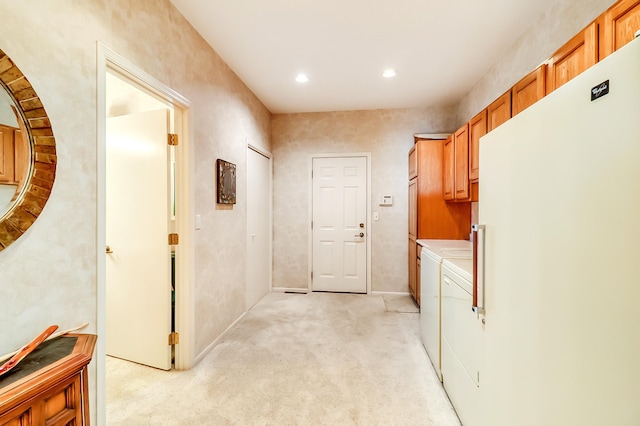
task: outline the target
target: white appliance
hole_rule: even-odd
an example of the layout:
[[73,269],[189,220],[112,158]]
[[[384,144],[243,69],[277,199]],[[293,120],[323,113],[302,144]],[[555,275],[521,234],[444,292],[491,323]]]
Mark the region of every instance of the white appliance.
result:
[[441,265],[443,260],[447,258],[461,258],[472,259],[471,242],[464,240],[417,240],[422,247],[420,262],[420,298],[421,302],[420,317],[420,333],[423,344],[439,378],[442,382],[441,361]]
[[[636,39],[481,139],[480,148],[479,223],[486,228],[479,228],[475,241],[479,241],[477,293],[479,322],[484,317],[484,363],[481,370],[481,409],[477,417],[464,426],[640,425],[640,224],[640,41]],[[607,80],[609,93],[592,102],[591,93],[604,94]]]
[[480,373],[482,361],[482,339],[483,335],[482,324],[472,310],[472,259],[445,259],[442,264],[442,365],[443,385],[463,425],[472,424],[479,414],[480,404]]

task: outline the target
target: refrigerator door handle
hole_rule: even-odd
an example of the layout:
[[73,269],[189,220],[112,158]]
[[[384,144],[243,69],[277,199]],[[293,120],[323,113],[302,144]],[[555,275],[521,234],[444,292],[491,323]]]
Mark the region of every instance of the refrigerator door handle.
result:
[[472,298],[472,309],[477,315],[485,315],[484,297],[485,279],[485,225],[474,224],[472,225],[473,247],[473,275]]

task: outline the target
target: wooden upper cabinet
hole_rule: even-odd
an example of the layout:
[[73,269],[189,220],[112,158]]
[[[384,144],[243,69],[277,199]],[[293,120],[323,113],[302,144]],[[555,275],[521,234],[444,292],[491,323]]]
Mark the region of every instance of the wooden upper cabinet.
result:
[[526,76],[513,87],[511,92],[512,100],[512,116],[515,116],[545,96],[546,92],[546,78],[547,66],[544,64]]
[[15,146],[14,148],[15,129],[11,127],[0,125],[0,183],[6,183],[13,184],[15,181]]
[[553,91],[578,75],[593,65],[598,61],[598,26],[597,22],[593,22],[553,54],[548,63],[547,80],[547,94]]
[[452,135],[444,142],[443,155],[443,195],[445,200],[452,200],[455,198],[454,189],[454,175],[455,171],[454,152],[454,136]]
[[469,199],[469,131],[468,124],[464,124],[454,135],[454,165],[455,169],[454,176],[454,186],[455,194],[454,198],[457,200],[465,200]]
[[601,33],[602,37],[600,41],[600,51],[602,55],[601,59],[607,56],[634,39],[634,34],[640,30],[640,0],[621,0],[612,6],[603,16]]
[[487,110],[484,110],[469,121],[469,178],[471,182],[477,182],[479,178],[479,139],[487,133]]
[[493,102],[487,109],[487,131],[491,131],[511,118],[511,91],[509,91]]

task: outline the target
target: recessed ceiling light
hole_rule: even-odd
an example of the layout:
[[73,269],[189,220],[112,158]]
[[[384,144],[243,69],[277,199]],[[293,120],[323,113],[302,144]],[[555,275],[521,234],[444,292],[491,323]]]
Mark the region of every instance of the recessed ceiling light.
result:
[[300,83],[304,83],[308,82],[308,77],[306,74],[302,73],[301,73],[297,75],[295,80]]
[[391,78],[396,76],[397,75],[397,71],[393,69],[387,69],[381,74],[386,78]]

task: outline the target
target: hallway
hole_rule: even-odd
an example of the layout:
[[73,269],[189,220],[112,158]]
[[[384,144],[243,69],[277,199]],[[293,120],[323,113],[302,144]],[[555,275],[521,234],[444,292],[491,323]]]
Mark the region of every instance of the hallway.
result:
[[238,324],[232,328],[206,357],[190,371],[160,371],[112,358],[107,359],[107,425],[409,425],[460,426],[459,422],[419,341],[418,313],[386,312],[383,296],[322,293],[296,294],[270,293],[253,307]]

